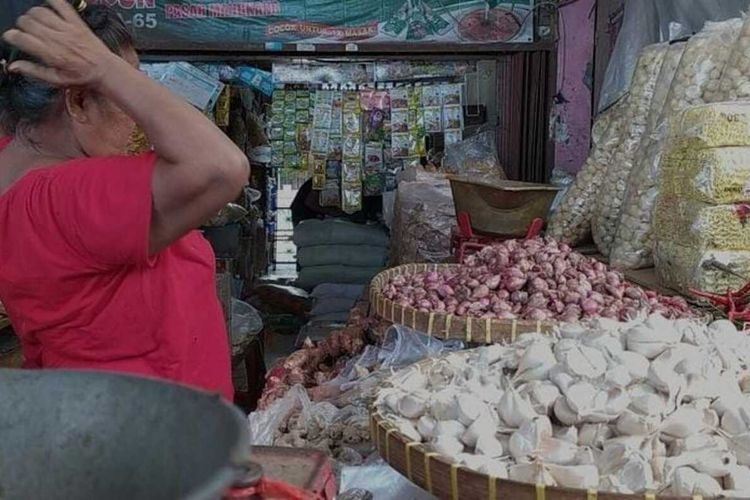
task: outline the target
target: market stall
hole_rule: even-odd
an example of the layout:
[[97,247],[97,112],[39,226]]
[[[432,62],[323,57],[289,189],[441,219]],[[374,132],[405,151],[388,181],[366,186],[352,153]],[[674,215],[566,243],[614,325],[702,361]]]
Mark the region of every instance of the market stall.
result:
[[[140,36],[144,71],[206,113],[249,157],[254,168],[248,190],[202,228],[217,254],[217,286],[230,334],[237,402],[245,411],[255,462],[262,462],[269,484],[280,478],[319,498],[451,498],[588,499],[750,497],[750,346],[743,321],[750,320],[746,283],[750,282],[749,192],[750,174],[750,19],[709,22],[693,36],[648,45],[639,50],[626,93],[593,120],[589,158],[574,178],[557,184],[549,129],[556,88],[556,5],[418,1],[382,2],[380,8],[328,1],[238,4],[182,5],[146,0],[119,8]],[[299,200],[281,208],[278,193],[292,178],[309,184]],[[231,498],[262,494],[258,470],[250,470]],[[276,245],[293,245],[296,269],[280,278]],[[149,148],[147,137],[133,137],[132,154]]]
[[[313,415],[330,425],[351,411],[336,398],[371,408],[370,428],[353,425],[369,435],[380,458],[413,483],[437,497],[598,498],[748,496],[750,471],[743,447],[746,367],[750,351],[742,325],[722,318],[743,320],[746,300],[740,293],[707,302],[705,293],[740,289],[750,278],[742,260],[750,249],[744,243],[747,105],[742,102],[741,19],[706,24],[706,28],[687,40],[645,47],[637,64],[629,94],[594,122],[592,155],[574,182],[553,205],[545,239],[508,240],[479,231],[474,254],[451,264],[451,248],[424,244],[461,224],[447,178],[419,167],[401,177],[390,229],[395,237],[404,218],[428,209],[428,216],[408,227],[419,234],[417,245],[393,239],[397,260],[370,282],[367,298],[371,335],[353,337],[364,346],[363,354],[330,355],[325,367],[339,356],[336,377],[305,375],[296,389],[272,392],[275,403],[249,418],[255,424],[296,398],[305,423]],[[337,438],[304,426],[289,405],[291,417],[276,424],[274,441],[285,444],[326,446],[345,471],[373,448],[350,453]],[[485,347],[440,354],[427,350],[411,358],[407,367],[385,363],[381,351],[389,347],[375,333],[392,324],[389,336],[412,332],[427,343]],[[306,348],[330,349],[325,339]],[[405,212],[398,205],[418,197]]]

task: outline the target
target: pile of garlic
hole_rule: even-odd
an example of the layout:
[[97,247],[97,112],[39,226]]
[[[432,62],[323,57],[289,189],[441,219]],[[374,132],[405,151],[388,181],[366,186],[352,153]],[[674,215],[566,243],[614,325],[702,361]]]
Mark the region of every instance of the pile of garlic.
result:
[[493,345],[456,353],[407,368],[391,377],[379,392],[374,408],[410,441],[422,443],[451,461],[488,475],[531,483],[632,494],[656,491],[663,495],[750,496],[750,346],[750,338],[725,319],[707,325],[687,319],[667,320],[656,314],[623,324],[601,318],[588,324],[563,325],[557,335],[526,334],[510,345]]
[[592,234],[596,245],[602,255],[609,257],[621,215],[622,204],[624,200],[627,181],[633,166],[636,152],[646,129],[646,125],[655,90],[655,85],[668,47],[665,43],[646,46],[641,52],[634,72],[624,113],[623,137],[614,152],[603,177],[592,221]]
[[577,174],[574,182],[565,194],[558,207],[550,216],[546,233],[559,241],[572,245],[576,245],[582,242],[589,235],[591,228],[591,223],[598,193],[607,168],[611,161],[613,153],[619,143],[624,121],[624,109],[628,98],[620,101],[605,111],[596,121],[592,129],[592,149],[590,154],[582,168]]

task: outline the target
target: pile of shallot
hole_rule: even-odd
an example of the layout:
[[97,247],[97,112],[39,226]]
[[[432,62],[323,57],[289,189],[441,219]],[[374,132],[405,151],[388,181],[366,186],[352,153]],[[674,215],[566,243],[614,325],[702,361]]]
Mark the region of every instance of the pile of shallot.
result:
[[378,394],[374,408],[409,441],[424,443],[427,448],[460,465],[496,477],[531,483],[632,494],[658,491],[662,495],[750,498],[750,337],[725,319],[708,324],[689,319],[669,320],[655,313],[623,323],[603,318],[562,326],[556,335],[524,334],[513,344],[484,346],[416,364],[393,375]]
[[381,292],[402,307],[412,307],[424,312],[433,312],[485,318],[576,321],[582,318],[603,317],[623,320],[634,317],[639,312],[657,312],[667,317],[680,317],[692,315],[683,298],[662,296],[626,282],[621,273],[611,270],[603,263],[575,252],[567,245],[551,239],[533,239],[529,240],[510,240],[487,247],[478,253],[467,258],[464,265],[407,275],[395,275]]
[[352,357],[360,353],[365,348],[365,332],[373,321],[367,317],[367,304],[357,304],[350,314],[349,320],[343,329],[335,331],[324,339],[316,343],[307,338],[302,347],[282,360],[268,372],[264,389],[258,405],[260,409],[265,409],[276,400],[284,396],[294,384],[300,384],[309,389],[317,387],[334,378]]

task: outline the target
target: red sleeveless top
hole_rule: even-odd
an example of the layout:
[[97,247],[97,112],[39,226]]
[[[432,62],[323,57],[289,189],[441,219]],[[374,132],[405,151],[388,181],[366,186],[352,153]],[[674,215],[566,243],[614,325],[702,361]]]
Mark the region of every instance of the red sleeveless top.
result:
[[[152,178],[156,155],[148,154],[132,157],[84,158],[30,171],[0,195],[0,298],[21,341],[27,368],[59,368],[116,371],[166,379],[222,394],[231,401],[233,397],[228,336],[216,291],[214,253],[200,232],[191,232],[154,257],[148,255],[150,221],[152,212]],[[0,151],[11,141],[0,138]]]

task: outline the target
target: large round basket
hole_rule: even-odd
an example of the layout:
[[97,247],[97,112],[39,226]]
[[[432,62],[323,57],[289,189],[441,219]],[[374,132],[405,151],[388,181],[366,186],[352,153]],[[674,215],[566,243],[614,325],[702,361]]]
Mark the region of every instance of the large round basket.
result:
[[[689,497],[658,496],[654,494],[631,495],[535,485],[497,478],[479,473],[451,462],[446,457],[430,451],[425,444],[411,442],[377,412],[371,414],[372,438],[380,456],[395,469],[415,484],[440,499],[453,500],[478,500],[482,499],[495,500],[655,500],[691,500]],[[701,496],[695,495],[692,500],[702,500]]]
[[518,334],[534,332],[547,332],[552,330],[557,323],[549,321],[515,320],[484,318],[419,311],[412,307],[404,307],[385,297],[383,291],[388,282],[396,276],[437,270],[459,266],[455,264],[408,264],[389,269],[380,273],[372,280],[370,288],[370,302],[377,315],[391,322],[404,325],[442,339],[461,340],[470,343],[488,343],[513,342]]

